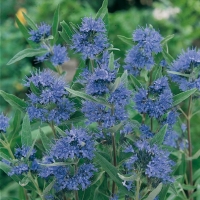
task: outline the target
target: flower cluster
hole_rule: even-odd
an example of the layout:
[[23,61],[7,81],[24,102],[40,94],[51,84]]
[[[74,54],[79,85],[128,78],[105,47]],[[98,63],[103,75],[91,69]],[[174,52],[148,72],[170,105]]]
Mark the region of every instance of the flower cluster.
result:
[[132,171],[133,172],[138,172],[142,175],[148,177],[153,187],[155,187],[161,182],[165,183],[169,182],[173,182],[172,175],[171,177],[172,169],[174,163],[169,159],[169,155],[170,153],[161,149],[156,145],[155,144],[151,146],[147,140],[139,140],[135,143],[134,148],[131,145],[127,147],[124,151],[124,152],[133,154],[132,155],[127,161],[126,160],[125,166],[131,176]]
[[180,75],[176,74],[170,74],[172,81],[178,84],[180,89],[183,91],[190,90],[188,89],[197,88],[199,91],[200,89],[200,51],[195,49],[189,49],[185,52],[184,52],[180,55],[179,55],[178,59],[174,61],[170,67],[170,70],[176,72],[180,73]]
[[135,103],[135,107],[138,111],[138,112],[142,114],[145,113],[149,115],[149,117],[159,118],[165,114],[170,107],[171,109],[172,103],[172,94],[168,84],[167,78],[165,77],[163,77],[159,79],[155,80],[151,86],[150,85],[147,91],[146,89],[142,88],[141,87],[135,95],[134,99]]
[[101,18],[95,19],[94,19],[90,17],[84,17],[81,25],[79,28],[78,32],[73,35],[71,48],[75,50],[77,52],[82,54],[83,59],[88,59],[86,58],[95,59],[96,55],[100,54],[102,52],[109,46],[108,42],[108,38],[107,38],[105,25],[102,19]]
[[11,169],[9,173],[7,174],[10,176],[16,175],[20,175],[24,173],[26,173],[30,170],[34,172],[39,168],[38,163],[35,157],[36,150],[31,148],[27,146],[22,146],[21,148],[17,148],[15,149],[15,153],[14,155],[16,159],[11,163],[12,162],[7,162],[7,164],[11,166]]
[[[83,190],[87,188],[91,183],[91,179],[96,169],[93,164],[90,163],[78,164],[78,160],[83,158],[85,162],[91,161],[94,156],[94,143],[91,138],[84,129],[77,129],[73,128],[72,130],[66,131],[66,135],[59,139],[55,143],[50,150],[49,155],[51,156],[45,156],[42,161],[42,164],[39,170],[39,176],[43,178],[48,178],[52,177],[52,176],[56,178],[55,188],[57,192],[64,189],[71,190],[77,190],[81,189]],[[69,162],[73,165],[59,165],[60,162]],[[71,168],[74,164],[75,168]],[[58,162],[58,165],[55,163]]]
[[6,132],[7,127],[8,129],[9,123],[9,118],[5,116],[4,116],[3,112],[1,115],[0,113],[0,132]]
[[30,39],[28,40],[31,40],[36,43],[40,43],[43,39],[45,39],[49,37],[51,33],[51,26],[45,23],[41,23],[41,25],[37,26],[37,29],[35,30],[31,29],[29,32],[29,34],[32,36],[28,38]]
[[128,70],[130,74],[132,74],[136,76],[139,75],[140,71],[145,68],[149,70],[153,67],[154,63],[153,55],[151,54],[155,53],[156,54],[162,51],[161,41],[162,39],[161,35],[156,31],[152,28],[151,28],[145,27],[147,28],[142,28],[136,29],[134,33],[133,34],[133,41],[138,43],[132,49],[128,51],[125,61],[126,65],[123,68]]
[[29,87],[31,87],[31,83],[33,83],[38,90],[38,92],[32,92],[26,95],[29,97],[29,106],[27,110],[30,118],[31,120],[36,119],[38,119],[44,122],[54,122],[55,124],[59,124],[64,121],[69,119],[71,113],[74,112],[74,106],[72,102],[67,98],[68,93],[65,88],[66,84],[62,77],[58,78],[52,71],[46,70],[45,71],[32,74],[32,76],[28,78],[25,85]]

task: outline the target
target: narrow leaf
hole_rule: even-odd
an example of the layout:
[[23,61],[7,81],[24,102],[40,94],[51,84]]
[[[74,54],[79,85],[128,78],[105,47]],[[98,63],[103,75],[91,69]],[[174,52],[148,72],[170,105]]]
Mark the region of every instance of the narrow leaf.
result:
[[0,94],[4,99],[6,101],[12,106],[21,111],[24,112],[27,106],[27,103],[15,96],[11,94],[9,94],[1,90],[0,89]]
[[49,167],[56,166],[64,166],[68,165],[77,164],[77,162],[73,162],[75,161],[71,162],[57,162],[49,164],[38,163],[40,164],[40,165]]
[[60,30],[59,33],[60,35],[67,44],[71,41],[69,40],[68,36],[65,31],[62,30],[62,33]]
[[133,41],[133,39],[132,38],[128,38],[124,36],[120,35],[117,35],[117,37],[125,43],[131,46],[134,44]]
[[156,133],[154,137],[150,140],[150,144],[153,145],[154,144],[161,145],[162,144],[167,130],[168,124],[165,124],[160,130],[158,133]]
[[113,92],[117,89],[121,82],[121,78],[119,76],[115,81],[114,83],[110,83],[109,88],[111,91],[112,92]]
[[124,83],[125,86],[128,87],[128,75],[127,70],[125,70],[122,75],[121,78],[121,82]]
[[111,105],[105,100],[101,98],[95,98],[89,95],[82,92],[73,90],[69,88],[65,88],[67,91],[76,96],[83,98],[83,99],[98,103],[105,105],[109,107],[111,107]]
[[27,185],[30,181],[28,177],[24,177],[20,182],[19,180],[19,185],[23,187]]
[[169,35],[166,37],[161,41],[161,45],[164,45],[170,40],[174,37],[174,34],[170,35]]
[[73,33],[71,29],[67,23],[63,20],[60,24],[61,24],[62,28],[62,32],[63,31],[67,34],[68,38],[68,40],[69,42],[72,37]]
[[47,152],[51,149],[52,145],[53,145],[50,139],[50,138],[47,137],[44,132],[40,129],[40,134],[42,143],[44,147]]
[[37,30],[37,25],[33,22],[32,18],[31,20],[23,11],[23,15],[28,24],[33,30]]
[[22,127],[21,135],[21,139],[22,145],[28,146],[30,147],[32,146],[32,142],[31,129],[30,122],[28,114],[26,114],[23,120]]
[[58,127],[56,125],[55,128],[58,132],[60,135],[65,136],[66,136],[66,133]]
[[124,176],[118,173],[118,175],[122,180],[129,181],[135,181],[137,179],[137,175],[136,174],[126,177],[128,176]]
[[39,95],[41,94],[40,90],[33,84],[33,82],[30,83],[30,88],[33,93],[38,96]]
[[190,76],[190,74],[184,74],[179,72],[173,71],[167,71],[167,73],[178,75],[189,78]]
[[197,91],[197,89],[193,89],[186,91],[178,94],[173,97],[173,107],[179,104],[183,101],[189,97]]
[[142,86],[142,85],[137,79],[137,78],[132,75],[129,75],[130,80],[132,84],[132,86],[133,84],[135,88],[141,88]]
[[8,65],[10,65],[18,61],[23,59],[23,58],[36,56],[43,55],[48,52],[46,49],[37,49],[27,48],[29,49],[25,49],[16,54],[7,64]]
[[148,196],[145,200],[152,200],[156,198],[156,197],[160,192],[162,188],[162,183],[160,183]]
[[200,148],[192,157],[188,157],[187,160],[191,160],[198,159],[200,156]]
[[109,65],[108,66],[110,70],[114,70],[114,56],[113,52],[111,52],[109,58]]
[[172,63],[174,59],[165,49],[163,49],[162,54],[165,59],[166,60],[168,64]]
[[44,196],[50,192],[55,183],[55,180],[53,180],[43,191],[43,196]]
[[108,0],[104,0],[101,7],[98,11],[95,18],[98,19],[98,18],[102,18],[103,19],[106,15],[108,11],[107,7],[108,5]]
[[53,19],[52,28],[52,33],[54,38],[54,42],[53,40],[54,44],[58,38],[58,32],[59,18],[59,13],[60,5],[58,5],[56,10],[55,11]]

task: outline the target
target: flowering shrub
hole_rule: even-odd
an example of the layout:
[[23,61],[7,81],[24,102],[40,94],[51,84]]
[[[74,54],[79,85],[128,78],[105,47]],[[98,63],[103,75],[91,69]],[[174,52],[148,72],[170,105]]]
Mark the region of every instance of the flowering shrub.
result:
[[[1,113],[0,117],[1,145],[7,152],[1,151],[1,164],[0,168],[24,188],[24,199],[58,199],[62,200],[71,199],[79,200],[106,199],[114,200],[119,199],[135,200],[144,199],[148,200],[173,198],[172,188],[179,190],[178,178],[185,179],[185,172],[177,175],[177,169],[186,155],[189,164],[187,184],[182,184],[182,193],[175,192],[182,198],[187,196],[191,199],[198,195],[199,179],[199,170],[193,177],[192,159],[198,158],[199,152],[192,156],[190,121],[192,114],[192,101],[199,98],[200,81],[200,51],[196,49],[186,51],[174,61],[168,52],[167,42],[172,36],[163,37],[152,26],[140,27],[133,32],[133,40],[120,35],[121,40],[133,45],[127,53],[123,66],[119,66],[118,59],[114,59],[114,51],[118,50],[111,45],[107,36],[107,1],[105,0],[95,18],[85,16],[79,26],[61,21],[62,31],[58,31],[59,17],[59,6],[55,12],[52,27],[44,22],[37,26],[29,17],[25,15],[31,29],[29,31],[18,21],[19,27],[32,47],[20,52],[10,60],[9,65],[25,57],[36,56],[36,62],[44,62],[49,61],[48,69],[33,71],[30,77],[26,77],[24,85],[29,88],[25,102],[13,95],[0,91],[3,98],[11,104],[17,110],[13,122]],[[71,84],[65,82],[61,65],[69,60],[67,53],[68,48],[81,55],[84,64],[78,70]],[[178,84],[182,92],[174,95],[169,80]],[[13,152],[12,146],[15,137],[21,137],[21,142]],[[181,102],[189,98],[188,113],[183,110]],[[177,125],[181,113],[186,119],[187,124]],[[57,44],[58,32],[68,46]],[[44,131],[49,127],[51,128],[49,132]],[[23,115],[23,123],[20,122]]]

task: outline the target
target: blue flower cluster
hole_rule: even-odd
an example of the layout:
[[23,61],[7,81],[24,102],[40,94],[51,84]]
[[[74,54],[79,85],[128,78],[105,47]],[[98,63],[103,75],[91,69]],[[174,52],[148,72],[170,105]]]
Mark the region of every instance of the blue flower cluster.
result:
[[135,107],[138,111],[139,113],[144,114],[148,114],[150,118],[151,117],[157,118],[157,119],[164,115],[172,105],[172,94],[168,84],[168,81],[166,77],[162,77],[153,82],[153,83],[147,90],[141,87],[135,95],[134,99],[135,103]]
[[178,59],[173,62],[170,68],[171,71],[174,71],[182,74],[179,75],[175,74],[170,74],[172,81],[178,84],[180,89],[183,91],[190,90],[188,89],[197,88],[199,91],[200,89],[200,51],[195,49],[189,49],[185,52],[184,52],[180,55],[179,55]]
[[174,164],[169,158],[170,153],[161,149],[156,145],[150,146],[149,142],[148,141],[143,139],[144,140],[139,140],[135,143],[134,148],[131,145],[127,147],[124,151],[124,152],[133,154],[132,155],[127,161],[126,160],[125,166],[128,171],[130,175],[134,172],[138,172],[142,174],[143,176],[147,176],[150,180],[152,184],[156,184],[157,185],[161,182],[165,183],[172,182],[173,182],[173,179],[171,175]]
[[[57,140],[50,150],[49,153],[50,156],[45,156],[43,159],[42,164],[39,170],[39,176],[46,179],[52,177],[56,177],[56,182],[54,186],[57,192],[63,190],[63,189],[72,190],[86,189],[91,183],[91,179],[96,169],[93,164],[90,163],[78,164],[78,159],[82,159],[86,162],[90,161],[94,156],[94,143],[91,138],[84,129],[77,129],[73,128],[72,130],[66,132],[66,136],[63,137]],[[60,162],[66,162],[66,165],[59,165]],[[71,162],[71,165],[67,164],[67,162]],[[77,167],[76,168],[72,168],[73,165]],[[47,165],[50,164],[50,166]]]
[[8,129],[9,123],[9,118],[5,116],[4,116],[3,112],[1,115],[0,113],[0,132],[4,132],[5,134],[7,127]]
[[29,37],[29,40],[31,40],[36,43],[39,43],[43,40],[41,39],[45,39],[49,37],[51,33],[51,26],[45,23],[41,23],[41,25],[37,26],[37,28],[38,29],[34,30],[33,29],[29,31],[29,35],[30,33],[31,37]]
[[69,119],[70,118],[70,114],[75,111],[74,106],[74,105],[67,97],[68,93],[65,88],[67,86],[66,83],[63,78],[59,78],[52,72],[48,70],[46,70],[42,72],[38,72],[32,75],[31,77],[27,78],[25,85],[29,87],[30,87],[31,82],[38,88],[39,92],[37,93],[32,92],[26,95],[29,97],[29,105],[27,110],[30,118],[31,120],[36,119],[38,119],[44,122],[54,122],[55,124],[59,124],[64,121]]
[[109,46],[108,42],[108,38],[107,38],[105,25],[102,19],[101,18],[95,19],[94,19],[90,17],[84,17],[77,33],[74,34],[72,38],[72,43],[71,48],[75,50],[77,52],[82,54],[83,59],[87,59],[87,58],[91,59],[95,59],[96,55],[100,54],[102,52]]
[[162,51],[161,41],[162,39],[161,35],[156,31],[152,28],[145,27],[147,28],[142,28],[136,29],[134,33],[133,34],[133,41],[138,43],[130,50],[129,50],[126,56],[125,60],[126,66],[125,64],[124,69],[127,69],[129,73],[134,75],[137,76],[139,75],[141,70],[145,68],[149,70],[153,67],[154,63],[153,55],[151,54],[155,53],[156,54]]
[[35,172],[38,168],[39,166],[37,160],[36,161],[35,156],[36,150],[26,146],[22,146],[21,148],[17,148],[15,149],[15,153],[14,155],[16,159],[11,163],[12,162],[6,163],[11,166],[11,169],[9,173],[7,174],[10,176],[16,175],[20,175],[24,173],[27,173],[30,169],[30,171]]

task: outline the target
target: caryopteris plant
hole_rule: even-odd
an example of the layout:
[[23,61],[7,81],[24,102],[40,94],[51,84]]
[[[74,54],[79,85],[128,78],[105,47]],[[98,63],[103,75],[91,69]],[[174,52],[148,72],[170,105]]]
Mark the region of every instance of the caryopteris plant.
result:
[[[164,37],[150,25],[145,27],[139,27],[134,31],[132,40],[123,36],[118,37],[124,42],[132,45],[121,67],[118,59],[114,58],[114,52],[119,49],[113,47],[108,38],[107,33],[108,22],[107,17],[107,0],[105,1],[95,17],[83,17],[81,24],[75,25],[71,22],[61,21],[62,30],[58,32],[59,20],[59,5],[54,14],[52,26],[43,22],[37,26],[28,16],[24,14],[28,24],[28,29],[17,19],[17,24],[29,43],[29,48],[20,52],[7,63],[12,64],[26,57],[35,57],[36,62],[45,62],[47,68],[33,71],[30,76],[24,78],[24,84],[28,89],[26,100],[22,100],[13,95],[0,91],[1,96],[16,110],[14,118],[9,119],[1,113],[0,117],[1,169],[15,181],[19,183],[20,192],[18,200],[50,200],[117,200],[194,199],[199,195],[200,171],[193,173],[192,160],[198,158],[200,151],[193,155],[192,150],[190,121],[193,116],[199,112],[193,108],[193,102],[199,100],[200,92],[200,51],[195,48],[190,48],[182,53],[175,61],[168,52],[167,41],[174,36]],[[68,49],[81,56],[82,61],[71,83],[66,83],[61,65],[69,60]],[[171,89],[174,83],[180,87],[179,93],[174,93]],[[58,37],[63,39],[62,44],[58,44]]]

